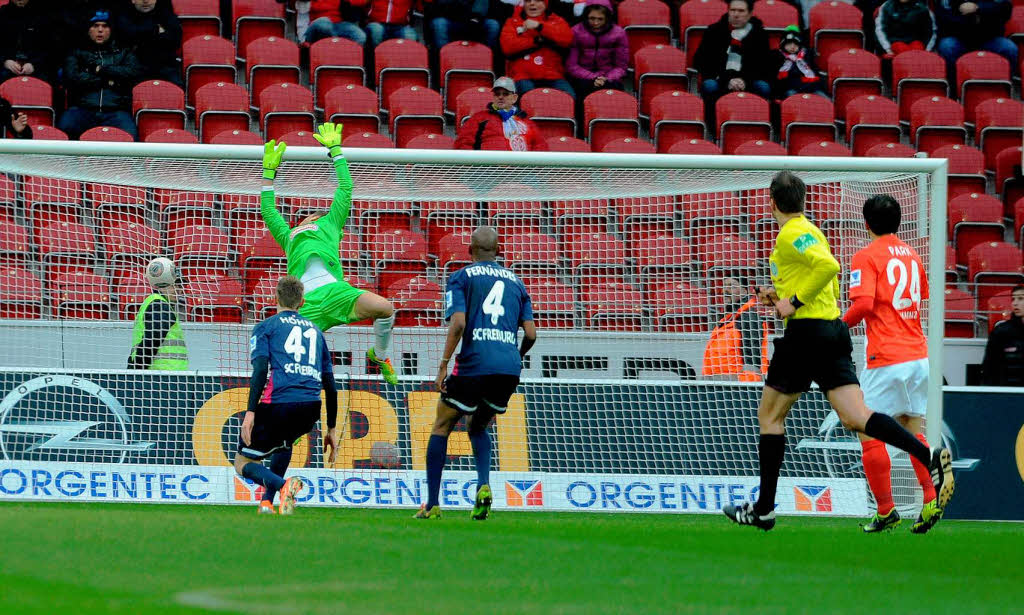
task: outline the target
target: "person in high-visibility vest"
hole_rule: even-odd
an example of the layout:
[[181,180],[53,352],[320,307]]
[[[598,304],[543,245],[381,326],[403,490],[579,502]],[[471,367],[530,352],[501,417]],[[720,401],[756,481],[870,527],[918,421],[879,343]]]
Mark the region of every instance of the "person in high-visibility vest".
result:
[[133,347],[128,362],[128,369],[175,370],[187,370],[189,366],[185,339],[173,303],[176,293],[176,273],[174,265],[170,259],[160,257],[151,261],[146,267],[146,278],[155,291],[143,301],[136,316],[133,332]]
[[755,296],[744,302],[743,297],[751,293],[741,279],[732,277],[722,279],[722,290],[725,301],[725,314],[712,332],[705,349],[702,374],[707,377],[738,380],[742,382],[759,382],[767,372],[768,362],[767,342],[769,333],[769,326],[756,310],[757,301]]

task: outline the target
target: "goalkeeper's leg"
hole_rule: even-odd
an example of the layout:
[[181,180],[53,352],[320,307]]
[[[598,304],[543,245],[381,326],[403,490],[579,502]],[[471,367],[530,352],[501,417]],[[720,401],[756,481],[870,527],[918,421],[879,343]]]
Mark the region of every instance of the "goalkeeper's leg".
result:
[[394,322],[394,307],[387,299],[370,292],[365,292],[359,296],[353,309],[352,322],[372,318],[374,333],[374,346],[368,350],[367,356],[374,363],[378,365],[385,380],[391,384],[397,384],[397,376],[389,357],[389,350]]

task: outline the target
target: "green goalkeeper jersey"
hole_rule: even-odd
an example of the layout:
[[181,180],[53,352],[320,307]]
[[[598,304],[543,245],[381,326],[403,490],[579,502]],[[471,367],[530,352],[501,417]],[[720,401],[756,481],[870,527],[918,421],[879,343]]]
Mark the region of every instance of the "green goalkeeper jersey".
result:
[[344,273],[339,261],[339,245],[351,207],[353,185],[347,162],[343,156],[336,156],[333,161],[338,180],[338,185],[329,212],[316,220],[291,228],[277,209],[274,188],[266,185],[261,192],[261,215],[274,239],[286,253],[288,273],[301,279],[306,270],[307,261],[314,256],[319,257],[328,271],[339,281],[344,280]]

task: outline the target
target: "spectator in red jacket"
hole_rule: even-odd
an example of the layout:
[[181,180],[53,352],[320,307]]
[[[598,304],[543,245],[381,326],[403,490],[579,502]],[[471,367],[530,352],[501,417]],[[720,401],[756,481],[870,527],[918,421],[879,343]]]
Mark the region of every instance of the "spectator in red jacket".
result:
[[365,14],[366,8],[366,0],[351,2],[347,0],[311,0],[309,12],[309,25],[305,32],[304,39],[306,43],[313,43],[324,38],[340,37],[348,39],[365,46],[368,34],[357,24]]
[[500,77],[493,84],[494,102],[485,109],[472,115],[459,129],[455,143],[455,149],[514,151],[548,151],[547,144],[536,125],[517,106],[518,96],[516,92],[516,84],[510,77]]
[[576,97],[576,92],[566,78],[563,56],[573,42],[573,32],[565,20],[549,11],[545,0],[524,0],[524,4],[516,9],[512,16],[504,24],[500,38],[500,45],[509,62],[509,75],[516,83],[517,91],[521,95],[537,87],[553,87]]
[[609,0],[589,0],[583,14],[583,21],[572,28],[574,39],[566,65],[573,86],[580,101],[596,90],[610,88],[623,90],[623,80],[627,74],[629,58],[629,43],[624,29],[614,22],[614,13]]
[[369,38],[370,44],[374,48],[385,40],[400,38],[419,41],[417,32],[410,24],[410,17],[413,7],[413,0],[370,0],[368,22],[365,28]]

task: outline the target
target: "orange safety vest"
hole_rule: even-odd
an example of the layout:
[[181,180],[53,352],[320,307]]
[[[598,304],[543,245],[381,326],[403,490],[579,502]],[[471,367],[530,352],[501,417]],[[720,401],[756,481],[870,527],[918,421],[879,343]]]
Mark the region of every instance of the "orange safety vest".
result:
[[768,341],[769,329],[767,323],[762,323],[761,375],[753,374],[743,370],[742,336],[735,323],[739,315],[755,306],[758,302],[752,298],[733,313],[722,318],[718,326],[713,330],[706,346],[703,361],[703,376],[738,375],[740,382],[754,382],[762,380],[762,376],[767,374],[768,362]]

